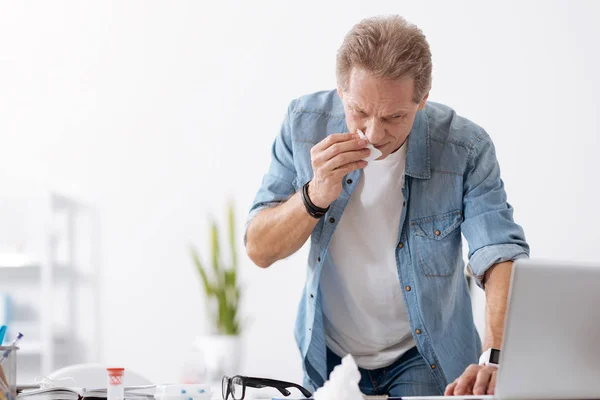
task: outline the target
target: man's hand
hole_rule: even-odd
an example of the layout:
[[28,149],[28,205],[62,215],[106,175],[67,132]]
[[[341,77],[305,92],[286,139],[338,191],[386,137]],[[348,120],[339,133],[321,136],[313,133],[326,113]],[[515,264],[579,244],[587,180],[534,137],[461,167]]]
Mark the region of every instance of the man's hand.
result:
[[495,390],[497,370],[497,368],[493,366],[486,366],[471,364],[462,375],[453,382],[447,386],[444,395],[448,396],[457,395],[493,395]]
[[361,160],[370,154],[370,150],[366,149],[367,141],[359,138],[358,134],[350,133],[344,133],[342,134],[333,134],[328,136],[311,149],[311,159],[313,171],[313,178],[309,186],[309,196],[312,202],[317,206],[323,208],[327,208],[332,202],[338,198],[342,190],[342,178],[347,174],[355,170],[366,167],[367,162]]

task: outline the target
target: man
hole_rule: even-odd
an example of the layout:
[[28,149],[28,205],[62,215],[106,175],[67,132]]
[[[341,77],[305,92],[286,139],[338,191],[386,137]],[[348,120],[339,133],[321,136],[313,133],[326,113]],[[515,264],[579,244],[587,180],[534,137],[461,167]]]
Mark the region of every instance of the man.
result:
[[[488,348],[500,349],[512,261],[530,254],[522,229],[513,220],[513,210],[507,202],[492,141],[485,131],[445,106],[426,101],[431,85],[432,60],[428,44],[422,32],[399,16],[363,20],[348,33],[337,55],[337,91],[319,92],[292,101],[280,133],[273,144],[271,165],[253,204],[246,232],[246,247],[249,257],[263,269],[297,251],[311,237],[306,284],[297,318],[295,334],[302,357],[306,386],[314,389],[322,385],[340,358],[352,353],[361,371],[360,391],[368,395],[387,394],[394,396],[494,393],[495,366],[477,364],[479,355]],[[461,232],[469,243],[467,271],[486,292],[486,333],[483,349],[473,321],[462,253]],[[382,155],[375,161],[365,162],[370,153],[367,141],[358,136],[359,129]]]

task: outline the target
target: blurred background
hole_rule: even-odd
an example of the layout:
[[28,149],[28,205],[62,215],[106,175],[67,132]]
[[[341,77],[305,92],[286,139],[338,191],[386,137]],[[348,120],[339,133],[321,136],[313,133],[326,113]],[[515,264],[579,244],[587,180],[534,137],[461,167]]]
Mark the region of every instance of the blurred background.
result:
[[[597,243],[600,214],[597,210],[600,131],[600,57],[598,49],[600,3],[593,1],[284,1],[109,1],[0,1],[0,316],[9,326],[8,341],[21,329],[26,335],[19,358],[19,382],[31,381],[70,363],[96,361],[132,369],[157,382],[181,381],[190,375],[198,340],[212,332],[214,326],[201,278],[189,252],[192,244],[210,270],[211,220],[219,223],[225,265],[228,259],[227,204],[233,204],[242,326],[239,345],[233,354],[236,372],[302,382],[300,357],[293,338],[293,325],[305,274],[306,248],[266,270],[259,269],[245,256],[242,239],[246,215],[270,161],[270,148],[291,99],[307,93],[335,88],[335,53],[348,29],[363,18],[380,14],[400,14],[423,29],[433,50],[434,72],[430,100],[445,103],[488,130],[495,143],[510,203],[515,207],[515,218],[524,228],[534,257],[598,262]],[[483,332],[483,293],[477,288],[473,292],[477,327]]]

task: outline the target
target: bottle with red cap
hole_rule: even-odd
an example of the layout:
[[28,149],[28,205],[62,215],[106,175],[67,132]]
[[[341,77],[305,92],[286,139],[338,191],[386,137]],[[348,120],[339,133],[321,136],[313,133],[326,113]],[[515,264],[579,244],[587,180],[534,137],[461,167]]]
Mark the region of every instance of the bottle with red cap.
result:
[[107,374],[108,372],[107,381],[107,400],[124,400],[124,368],[107,368]]

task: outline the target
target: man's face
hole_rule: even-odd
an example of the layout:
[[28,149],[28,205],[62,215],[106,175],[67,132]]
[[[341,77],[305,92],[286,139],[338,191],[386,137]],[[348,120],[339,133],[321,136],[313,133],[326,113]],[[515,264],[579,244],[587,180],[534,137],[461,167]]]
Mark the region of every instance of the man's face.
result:
[[362,130],[373,145],[383,153],[379,159],[383,159],[400,148],[407,138],[412,128],[417,111],[425,107],[427,96],[417,105],[413,100],[414,80],[410,78],[391,80],[375,77],[362,69],[353,68],[349,76],[347,90],[343,91],[338,87],[338,93],[343,102],[347,125],[350,132],[355,133],[357,129]]

